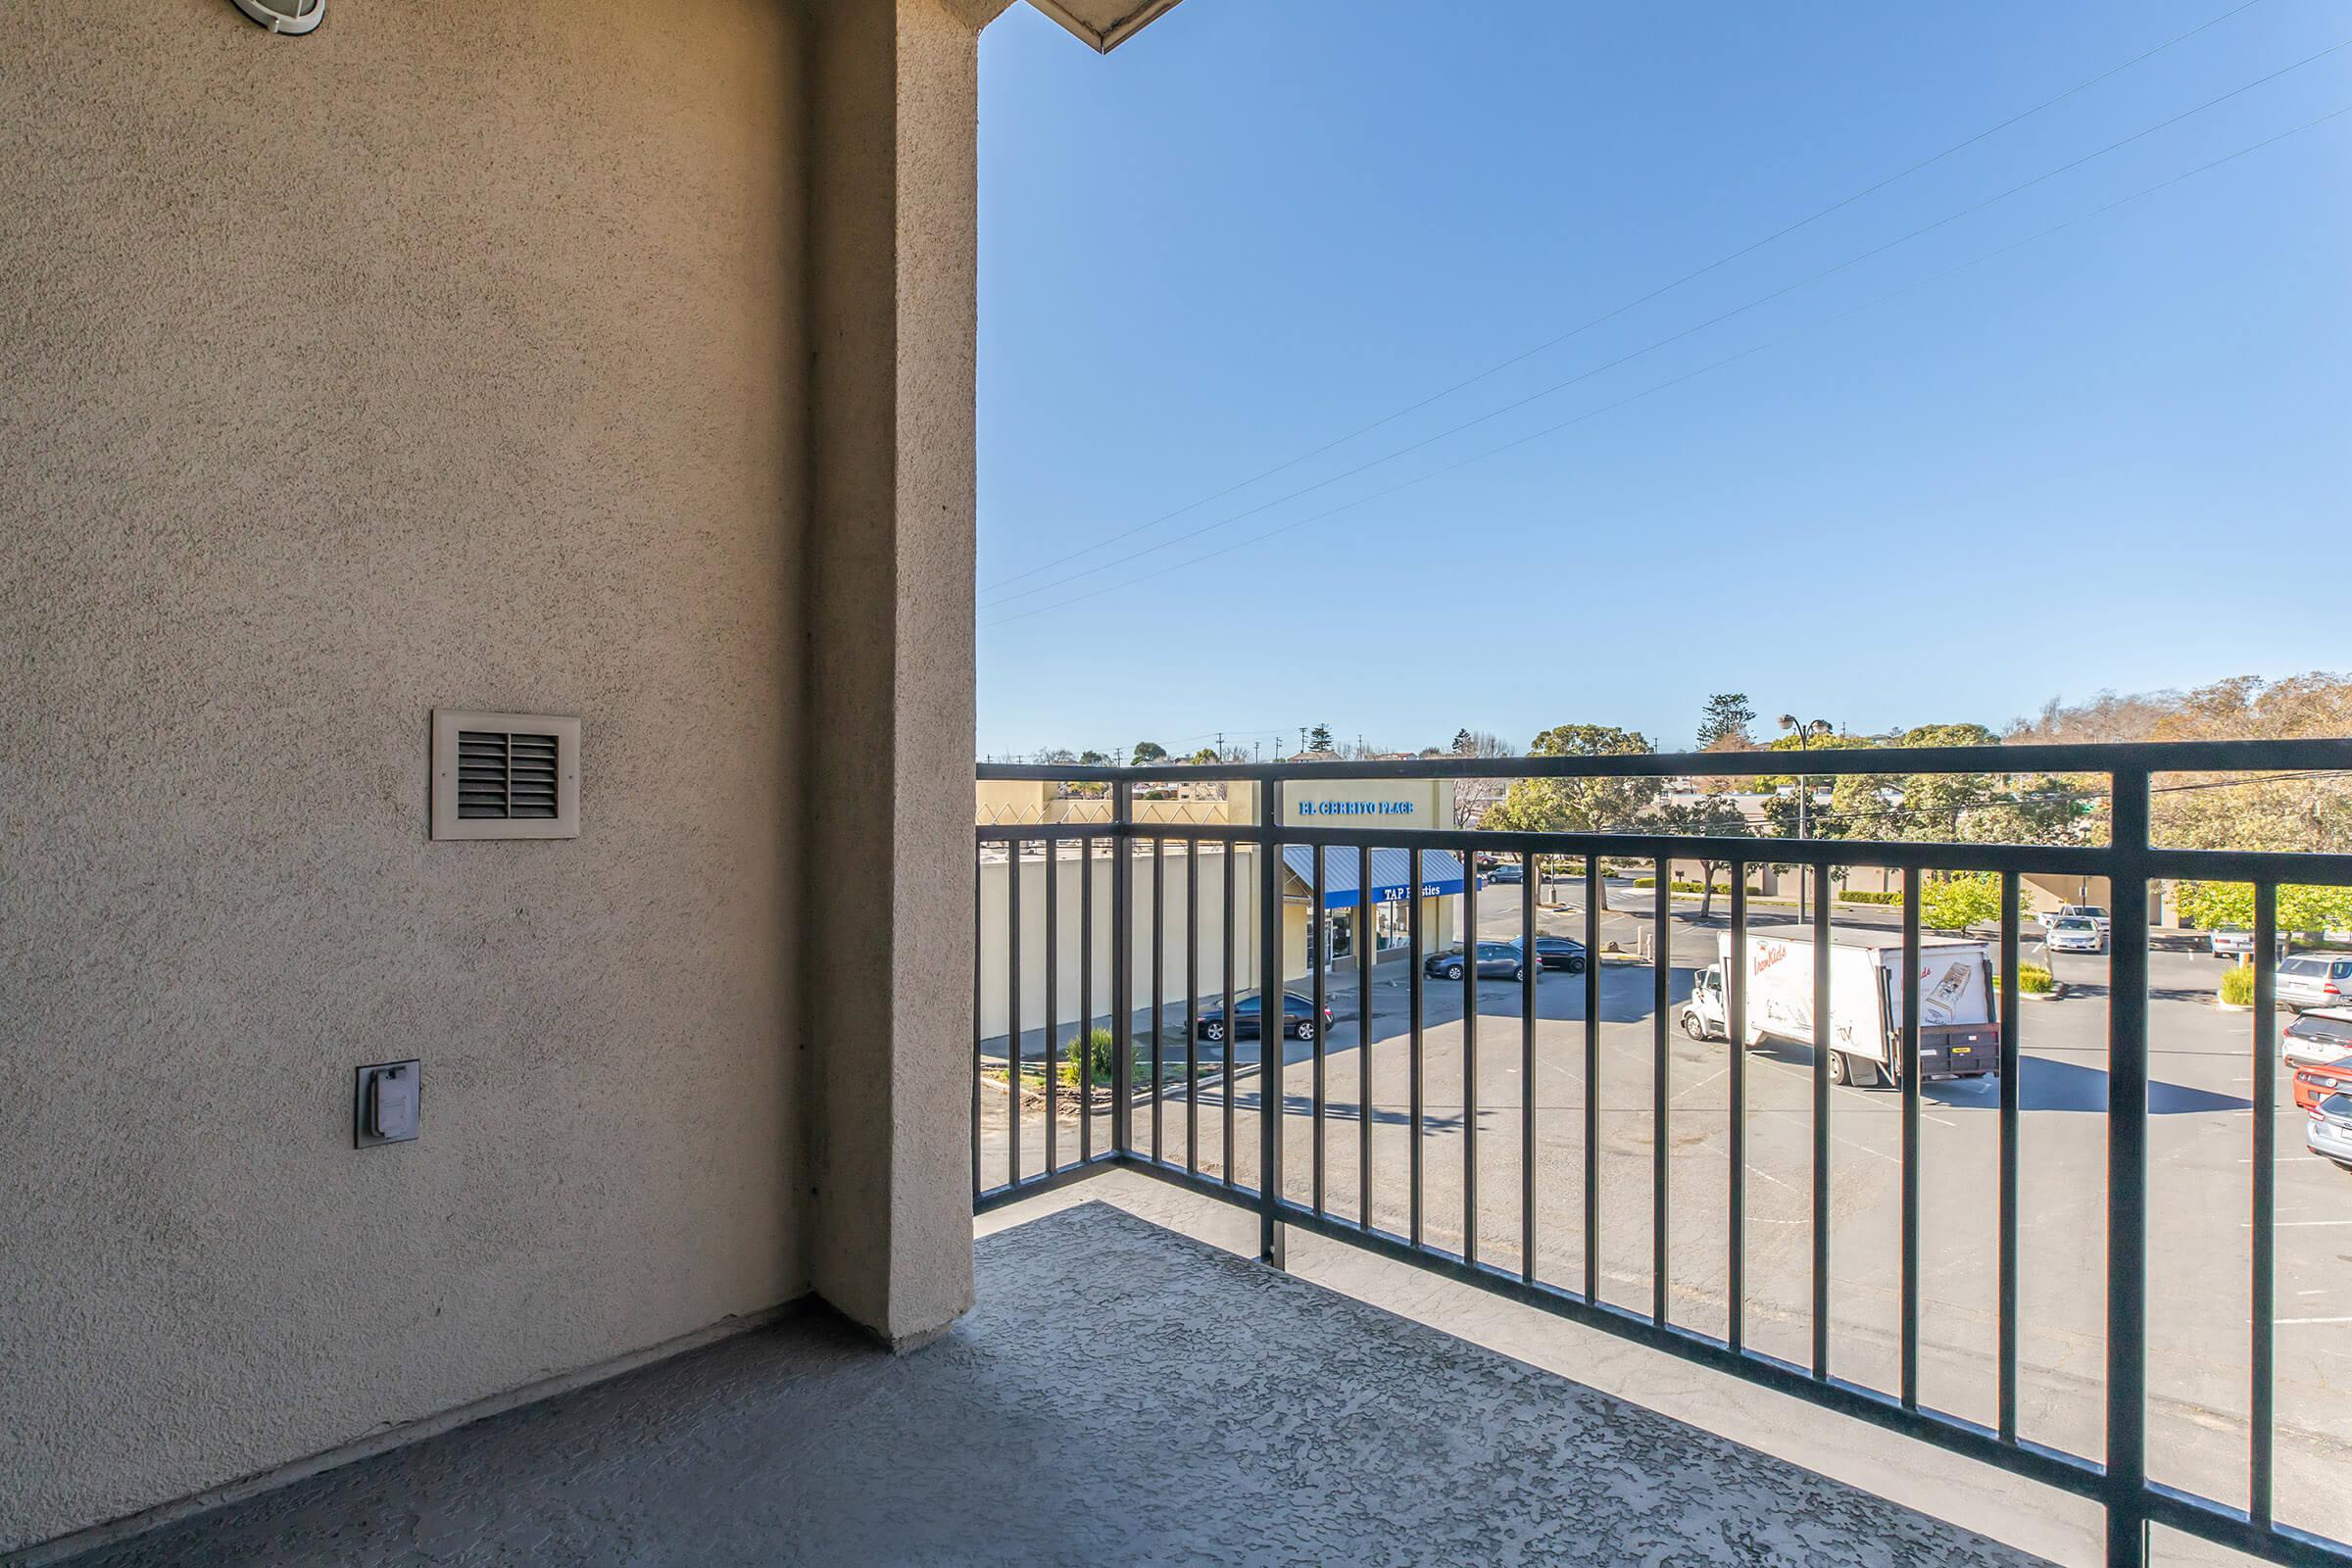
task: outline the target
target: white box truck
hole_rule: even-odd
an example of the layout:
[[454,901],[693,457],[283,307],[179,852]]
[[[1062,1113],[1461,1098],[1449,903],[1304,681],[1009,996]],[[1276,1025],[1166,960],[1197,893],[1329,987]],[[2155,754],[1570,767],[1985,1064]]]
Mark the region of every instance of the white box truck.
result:
[[[1980,942],[1924,941],[1919,948],[1920,1063],[1922,1077],[1976,1077],[1998,1071],[1999,1058],[1997,1011],[1988,949]],[[1830,953],[1830,1077],[1839,1085],[1900,1082],[1903,946],[1833,942]],[[1747,935],[1746,1048],[1771,1038],[1809,1048],[1813,1043],[1813,944],[1810,938],[1752,934]],[[1732,939],[1722,934],[1717,962],[1699,974],[1680,1019],[1686,1032],[1695,1039],[1729,1038],[1725,976],[1732,961]]]

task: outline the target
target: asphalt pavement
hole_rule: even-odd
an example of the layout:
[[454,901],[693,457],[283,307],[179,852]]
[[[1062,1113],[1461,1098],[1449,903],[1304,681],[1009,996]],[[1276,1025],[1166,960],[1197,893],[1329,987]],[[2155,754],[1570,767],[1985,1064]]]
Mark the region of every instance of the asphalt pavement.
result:
[[[1368,1146],[1374,1224],[1408,1233],[1417,1207],[1424,1240],[1515,1270],[1523,1263],[1523,1137],[1532,1122],[1537,1275],[1575,1288],[1584,1276],[1586,1099],[1595,1099],[1596,1267],[1604,1298],[1645,1312],[1653,1299],[1656,1027],[1648,963],[1602,962],[1598,1077],[1586,1083],[1583,977],[1548,970],[1539,977],[1531,1099],[1517,983],[1481,982],[1474,1030],[1465,1030],[1459,982],[1424,984],[1417,1137],[1406,965],[1383,963],[1374,975],[1368,1051],[1351,964],[1330,977],[1335,1024],[1322,1047],[1284,1041],[1285,1193],[1308,1201],[1316,1190],[1317,1056],[1321,1057],[1321,1189],[1331,1212],[1355,1219]],[[2224,965],[2182,935],[2159,935],[2150,956],[2149,1467],[2157,1480],[2242,1504],[2246,1465],[2254,1018],[2212,1002]],[[2028,1439],[2097,1457],[2102,1440],[2107,958],[2061,954],[2051,965],[2071,994],[2021,1014],[2021,1430]],[[2352,1176],[2306,1152],[2281,1073],[2276,1126],[2278,1515],[2337,1538],[2352,1536],[2343,1478],[2352,1468]],[[1927,1405],[1989,1425],[1995,1410],[1997,1078],[1989,1077],[1924,1084],[1921,1137],[1921,1398]],[[1747,1101],[1743,1314],[1748,1345],[1802,1363],[1811,1345],[1811,1051],[1770,1043],[1738,1058]],[[1890,1090],[1833,1091],[1830,1181],[1833,1374],[1891,1391],[1898,1379],[1901,1098]],[[1716,1336],[1727,1328],[1731,1050],[1666,1031],[1666,1298],[1673,1320]],[[1227,1108],[1214,1077],[1188,1105],[1179,1083],[1158,1108],[1162,1157],[1220,1173]],[[1680,1001],[1729,922],[1720,899],[1710,922],[1679,899],[1669,925],[1670,998]],[[1237,1180],[1257,1182],[1257,1045],[1240,1042],[1233,1127]],[[1878,906],[1839,906],[1840,936],[1899,941],[1899,916]],[[1499,886],[1481,898],[1480,935],[1519,935],[1519,890]],[[982,1157],[987,1181],[1002,1180],[1008,1124],[1000,1099],[988,1097]],[[1650,923],[1638,909],[1605,913],[1601,938],[1636,951]],[[1539,930],[1582,937],[1581,907],[1543,911]],[[1751,929],[1796,923],[1795,908],[1751,904]],[[1043,1117],[1023,1126],[1024,1169],[1035,1169]],[[1148,1102],[1136,1114],[1147,1150],[1153,1119]],[[1180,1010],[1165,1049],[1182,1052]]]

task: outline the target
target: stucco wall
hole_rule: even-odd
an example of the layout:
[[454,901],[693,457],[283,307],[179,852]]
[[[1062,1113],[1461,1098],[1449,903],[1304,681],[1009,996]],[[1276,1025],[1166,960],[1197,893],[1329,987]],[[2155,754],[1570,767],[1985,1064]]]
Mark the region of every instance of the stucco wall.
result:
[[[699,0],[690,8],[567,0],[338,0],[315,36],[272,40],[220,0],[161,0],[104,17],[81,5],[11,6],[0,69],[0,1549],[110,1517],[795,1296],[807,1288],[792,983],[803,507],[801,40],[773,0]],[[584,716],[583,835],[571,844],[429,844],[427,711],[437,704]],[[355,1152],[348,1123],[355,1063],[422,1057],[425,1131],[416,1145]]]
[[812,104],[810,355],[816,463],[811,497],[808,774],[809,884],[825,938],[802,951],[810,1056],[810,1277],[828,1300],[895,1345],[920,1344],[971,1305],[969,1002],[973,957],[973,476],[977,44],[968,16],[932,0],[818,0],[808,42],[821,90]]

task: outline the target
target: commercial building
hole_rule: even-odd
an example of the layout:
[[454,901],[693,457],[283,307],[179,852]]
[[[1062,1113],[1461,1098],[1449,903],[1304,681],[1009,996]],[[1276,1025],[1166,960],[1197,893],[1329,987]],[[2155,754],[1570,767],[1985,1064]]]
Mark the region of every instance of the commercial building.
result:
[[[1262,806],[1257,785],[1244,782],[1221,786],[1169,785],[1163,799],[1137,798],[1134,819],[1169,830],[1132,857],[1129,938],[1139,973],[1149,974],[1155,947],[1160,955],[1160,993],[1172,1010],[1183,1007],[1188,984],[1187,932],[1198,931],[1197,995],[1204,1001],[1223,997],[1225,951],[1231,947],[1236,993],[1258,987],[1258,892],[1253,846],[1187,836],[1184,829],[1255,823]],[[1291,844],[1283,852],[1283,947],[1286,983],[1352,960],[1360,941],[1370,940],[1377,963],[1408,954],[1415,889],[1409,852],[1389,847],[1372,852],[1371,923],[1363,929],[1357,892],[1362,859],[1351,847],[1326,851],[1321,910],[1316,918],[1314,849]],[[1054,907],[1067,913],[1055,936],[1054,1027],[1074,1027],[1080,1015],[1081,956],[1072,937],[1081,907],[1112,908],[1116,896],[1116,862],[1108,837],[1096,843],[1064,842],[1051,861],[1037,848],[1020,858],[1018,897],[1024,1032],[1044,1024],[1048,876],[1055,879]],[[1299,827],[1421,828],[1452,826],[1452,781],[1442,780],[1335,780],[1284,799],[1283,819]],[[1009,1031],[1014,861],[995,846],[979,858],[980,1033],[993,1041]],[[1102,796],[1073,795],[1039,782],[983,780],[976,787],[975,815],[980,824],[1109,824],[1112,805]],[[1424,852],[1418,891],[1424,951],[1435,952],[1456,940],[1464,868],[1453,853]],[[1095,932],[1092,974],[1110,973],[1107,925]],[[1099,985],[1091,999],[1098,1021],[1111,1016],[1109,992]]]

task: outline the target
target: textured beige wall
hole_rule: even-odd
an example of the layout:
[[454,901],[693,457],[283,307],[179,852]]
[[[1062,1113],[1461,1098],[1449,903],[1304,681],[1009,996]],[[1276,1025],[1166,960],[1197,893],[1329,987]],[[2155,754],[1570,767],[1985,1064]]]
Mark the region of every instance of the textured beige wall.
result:
[[[271,40],[220,0],[158,0],[104,19],[84,5],[11,5],[0,69],[0,1549],[112,1516],[791,1297],[807,1289],[792,968],[803,578],[802,44],[775,2],[339,0],[317,35]],[[427,709],[438,704],[585,715],[584,832],[573,843],[432,845],[425,836]],[[349,1147],[353,1064],[423,1057],[423,1141],[364,1153]],[[946,879],[969,859],[959,766]],[[936,660],[968,675],[969,642],[948,635]],[[966,570],[942,635],[970,612]],[[968,722],[938,742],[968,763]]]
[[817,0],[808,44],[822,90],[812,103],[811,269],[812,448],[808,720],[814,735],[806,781],[812,906],[821,901],[826,940],[804,951],[807,1041],[816,1069],[810,1093],[811,1280],[831,1302],[895,1344],[920,1343],[970,1306],[969,997],[972,971],[973,477],[977,41],[968,16],[933,0]]

